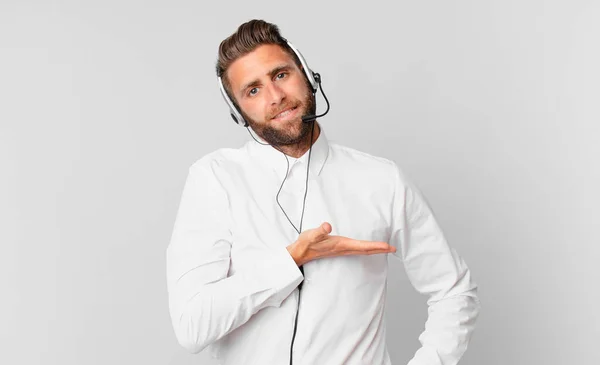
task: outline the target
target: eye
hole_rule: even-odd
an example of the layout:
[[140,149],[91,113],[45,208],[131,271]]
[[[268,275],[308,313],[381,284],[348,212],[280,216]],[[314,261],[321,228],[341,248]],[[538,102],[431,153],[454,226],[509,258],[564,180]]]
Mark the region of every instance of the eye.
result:
[[276,77],[277,79],[281,79],[286,76],[287,73],[285,72],[281,72],[283,73],[279,73]]
[[248,95],[253,96],[254,94],[255,96],[258,91],[258,88],[255,87],[255,88],[250,89],[248,93]]

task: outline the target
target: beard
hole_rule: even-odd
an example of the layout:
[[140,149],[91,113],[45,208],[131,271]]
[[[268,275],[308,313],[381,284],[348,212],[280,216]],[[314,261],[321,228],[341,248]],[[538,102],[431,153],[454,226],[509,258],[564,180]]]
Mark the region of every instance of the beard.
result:
[[[311,130],[311,123],[306,123],[301,120],[302,116],[313,115],[316,113],[316,107],[315,96],[309,92],[305,95],[304,100],[298,100],[289,102],[284,106],[273,112],[268,114],[266,120],[260,123],[250,118],[243,112],[243,115],[252,129],[264,140],[272,146],[285,146],[298,144],[309,138],[309,134]],[[295,105],[299,110],[298,117],[291,120],[279,123],[277,127],[273,126],[269,123],[275,114]],[[295,129],[297,125],[300,129]]]

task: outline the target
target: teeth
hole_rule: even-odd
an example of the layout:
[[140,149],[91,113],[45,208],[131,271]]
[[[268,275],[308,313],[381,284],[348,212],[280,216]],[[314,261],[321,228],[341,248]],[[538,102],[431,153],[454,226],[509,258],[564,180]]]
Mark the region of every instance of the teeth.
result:
[[276,118],[284,117],[285,116],[291,112],[293,108],[291,108],[277,115]]

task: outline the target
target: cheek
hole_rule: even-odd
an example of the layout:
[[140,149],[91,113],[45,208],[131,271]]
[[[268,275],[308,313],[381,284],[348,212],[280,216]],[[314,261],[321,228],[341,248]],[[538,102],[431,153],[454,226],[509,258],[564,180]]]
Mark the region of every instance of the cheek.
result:
[[302,77],[301,79],[300,77],[295,80],[294,79],[293,85],[289,85],[291,86],[289,95],[293,95],[295,99],[299,100],[303,100],[307,98],[310,94],[308,86],[306,80]]
[[264,119],[264,107],[262,102],[257,98],[257,99],[252,101],[252,102],[245,103],[242,107],[245,113],[254,120],[260,120]]

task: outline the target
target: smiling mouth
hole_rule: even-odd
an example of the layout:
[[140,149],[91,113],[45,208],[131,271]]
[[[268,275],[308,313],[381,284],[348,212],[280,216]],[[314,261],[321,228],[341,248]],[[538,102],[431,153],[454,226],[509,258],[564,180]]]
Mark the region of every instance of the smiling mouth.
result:
[[287,118],[292,116],[296,113],[297,107],[293,107],[288,109],[278,114],[274,117],[272,119],[280,120],[283,119],[287,119]]

